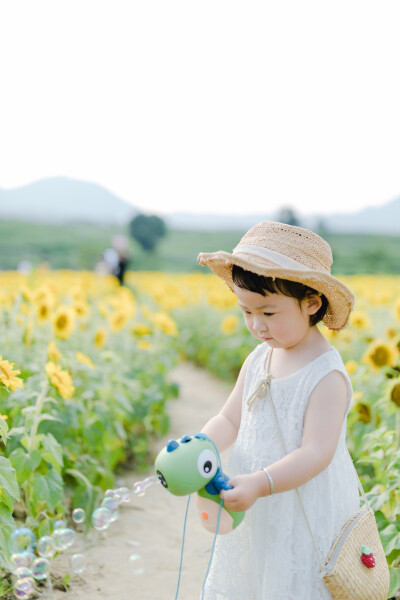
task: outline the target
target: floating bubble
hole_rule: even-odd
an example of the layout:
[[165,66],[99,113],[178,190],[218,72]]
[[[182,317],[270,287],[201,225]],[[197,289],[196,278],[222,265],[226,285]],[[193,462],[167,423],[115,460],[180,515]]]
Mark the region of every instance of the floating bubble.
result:
[[110,523],[115,522],[118,518],[119,514],[118,509],[118,504],[114,497],[109,496],[105,498],[104,498],[101,504],[101,508],[105,508],[110,512],[111,516],[110,519]]
[[152,485],[156,483],[160,483],[160,481],[157,475],[153,476],[151,476],[147,478],[142,481],[136,482],[133,486],[133,493],[137,495],[142,496],[144,495],[147,488]]
[[34,549],[36,541],[36,538],[34,534],[30,529],[24,527],[15,529],[10,536],[9,541],[9,549],[12,554],[27,552],[32,552]]
[[53,543],[57,551],[63,551],[67,549],[72,546],[75,540],[76,536],[75,531],[69,528],[61,528],[55,530],[52,535]]
[[15,553],[11,555],[10,560],[10,570],[14,573],[17,568],[22,567],[30,567],[31,564],[35,557],[35,555],[31,552],[22,552],[20,553]]
[[72,515],[72,519],[75,523],[79,524],[84,522],[85,518],[85,513],[84,509],[80,508],[77,508],[73,510]]
[[121,497],[121,503],[126,503],[130,502],[130,492],[128,488],[126,487],[121,487],[116,491],[118,491]]
[[63,520],[56,520],[53,526],[53,531],[57,530],[58,529],[62,529],[67,527],[67,523]]
[[26,600],[30,598],[35,589],[35,583],[33,577],[25,577],[17,580],[14,584],[14,588],[13,592],[15,597],[21,600]]
[[75,554],[70,557],[70,565],[71,569],[74,573],[79,574],[83,572],[85,570],[86,566],[86,561],[84,556],[85,555],[77,553],[79,554]]
[[118,502],[113,498],[115,497],[108,496],[103,499],[101,503],[101,506],[108,509],[111,513],[116,510],[117,510],[118,506]]
[[21,580],[28,578],[32,578],[33,574],[31,569],[27,567],[19,567],[14,571],[13,575],[13,579],[14,581]]
[[113,497],[114,495],[114,491],[113,489],[109,489],[105,491],[104,496],[107,497],[109,496]]
[[133,569],[132,571],[134,575],[140,575],[144,573],[144,564],[141,555],[137,554],[134,554],[130,555],[129,559],[132,563]]
[[111,522],[112,514],[107,508],[103,507],[99,507],[99,508],[95,510],[92,514],[92,524],[95,529],[100,531],[105,530],[108,528]]
[[35,559],[32,565],[32,569],[33,577],[37,580],[43,580],[48,578],[50,574],[50,562],[45,558],[41,557],[36,559]]
[[113,497],[115,501],[119,504],[121,503],[122,497],[119,491],[119,490],[116,489],[115,488]]
[[37,551],[39,555],[44,558],[48,559],[53,557],[56,551],[53,538],[50,536],[43,536],[38,540],[37,545]]

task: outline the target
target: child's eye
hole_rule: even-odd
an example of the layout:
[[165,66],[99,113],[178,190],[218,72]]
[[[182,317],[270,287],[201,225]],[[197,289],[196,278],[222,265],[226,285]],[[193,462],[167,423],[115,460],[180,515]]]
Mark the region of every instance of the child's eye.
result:
[[273,316],[274,313],[264,313],[265,316]]

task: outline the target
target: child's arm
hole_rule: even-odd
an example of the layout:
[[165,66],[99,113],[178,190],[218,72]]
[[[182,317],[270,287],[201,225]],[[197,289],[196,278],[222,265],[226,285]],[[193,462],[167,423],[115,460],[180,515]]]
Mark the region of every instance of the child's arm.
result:
[[[275,486],[275,492],[283,492],[298,487],[317,475],[325,469],[331,461],[335,452],[348,403],[348,389],[344,378],[339,372],[334,371],[323,378],[317,385],[310,396],[306,412],[301,447],[293,451],[278,461],[270,465],[259,465],[267,467]],[[260,470],[248,475],[241,475],[233,478],[230,482],[234,489],[220,492],[228,509],[236,511],[245,510],[251,506],[258,497],[265,496],[271,493],[269,480],[264,472]]]
[[240,424],[243,390],[249,357],[248,356],[243,364],[234,388],[220,412],[208,421],[201,431],[213,440],[220,452],[228,448],[236,439]]

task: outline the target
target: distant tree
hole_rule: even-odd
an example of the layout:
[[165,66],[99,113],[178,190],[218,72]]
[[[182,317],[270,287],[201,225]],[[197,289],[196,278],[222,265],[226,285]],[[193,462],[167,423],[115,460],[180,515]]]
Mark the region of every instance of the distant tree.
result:
[[277,218],[276,216],[277,221],[283,223],[291,225],[299,226],[300,225],[300,221],[295,212],[291,207],[282,207],[277,214]]
[[166,236],[167,229],[164,221],[160,217],[153,215],[149,215],[139,214],[130,221],[129,226],[130,235],[134,238],[145,251],[152,252],[162,237]]

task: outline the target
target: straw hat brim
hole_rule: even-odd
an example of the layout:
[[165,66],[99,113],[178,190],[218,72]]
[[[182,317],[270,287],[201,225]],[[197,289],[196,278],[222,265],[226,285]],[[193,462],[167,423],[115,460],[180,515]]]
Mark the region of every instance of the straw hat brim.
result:
[[302,283],[325,295],[329,304],[322,322],[332,330],[340,330],[347,326],[355,298],[349,288],[339,280],[327,272],[312,269],[300,270],[282,267],[265,258],[243,253],[233,255],[223,250],[211,253],[199,253],[198,262],[209,267],[214,273],[224,280],[231,290],[233,291],[232,266],[236,265],[261,276],[281,278]]

